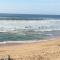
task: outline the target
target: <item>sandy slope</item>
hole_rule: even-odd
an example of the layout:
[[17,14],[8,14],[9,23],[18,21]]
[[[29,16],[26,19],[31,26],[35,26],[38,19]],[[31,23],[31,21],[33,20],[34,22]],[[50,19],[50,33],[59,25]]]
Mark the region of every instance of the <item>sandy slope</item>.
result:
[[9,56],[15,60],[60,60],[60,38],[57,38],[49,41],[47,41],[36,43],[23,44],[19,44],[11,45],[8,46],[8,44],[4,45],[6,46],[2,45],[0,47],[0,58],[3,58],[8,56],[6,55],[11,55]]

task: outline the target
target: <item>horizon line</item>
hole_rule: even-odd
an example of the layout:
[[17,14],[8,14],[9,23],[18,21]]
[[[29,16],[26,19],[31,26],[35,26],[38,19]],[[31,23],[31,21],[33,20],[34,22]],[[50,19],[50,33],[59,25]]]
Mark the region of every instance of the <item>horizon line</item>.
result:
[[[36,14],[28,13],[24,13],[24,14],[29,15],[60,15],[60,14]],[[22,14],[23,15],[23,13],[0,13],[1,14]]]

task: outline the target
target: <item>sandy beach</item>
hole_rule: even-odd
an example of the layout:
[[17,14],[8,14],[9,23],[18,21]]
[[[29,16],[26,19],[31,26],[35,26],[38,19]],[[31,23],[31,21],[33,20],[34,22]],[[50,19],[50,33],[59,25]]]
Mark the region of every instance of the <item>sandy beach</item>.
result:
[[10,44],[12,43],[8,44],[1,44],[0,47],[0,59],[3,58],[7,57],[9,54],[10,58],[12,58],[14,60],[60,60],[60,38],[54,38],[56,39],[52,39],[48,41],[44,41],[33,43],[17,44]]

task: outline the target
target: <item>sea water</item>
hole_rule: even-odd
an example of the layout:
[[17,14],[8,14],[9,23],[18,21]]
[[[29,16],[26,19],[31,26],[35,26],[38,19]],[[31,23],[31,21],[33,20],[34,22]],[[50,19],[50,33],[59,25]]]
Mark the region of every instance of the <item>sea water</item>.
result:
[[31,41],[38,40],[36,41],[43,40],[49,38],[54,38],[52,37],[60,36],[60,15],[40,15],[26,14],[0,14],[0,42],[9,41]]

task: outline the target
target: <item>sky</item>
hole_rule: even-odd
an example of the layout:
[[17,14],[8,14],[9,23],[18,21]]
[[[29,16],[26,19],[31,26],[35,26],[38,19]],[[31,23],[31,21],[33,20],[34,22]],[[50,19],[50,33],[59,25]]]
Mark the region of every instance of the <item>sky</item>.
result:
[[0,13],[10,13],[23,14],[53,14],[60,15],[60,0],[0,0]]

